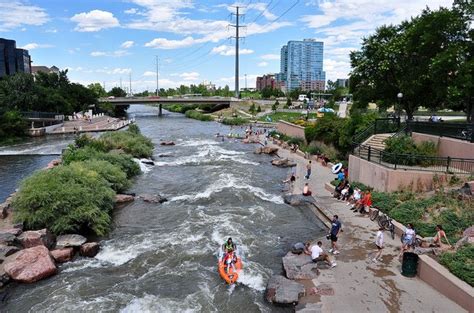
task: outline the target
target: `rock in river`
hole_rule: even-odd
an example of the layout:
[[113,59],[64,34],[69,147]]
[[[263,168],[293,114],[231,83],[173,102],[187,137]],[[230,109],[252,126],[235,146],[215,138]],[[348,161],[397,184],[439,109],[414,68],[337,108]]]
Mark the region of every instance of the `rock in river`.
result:
[[266,146],[264,147],[260,147],[256,149],[255,153],[258,154],[267,154],[272,155],[277,153],[278,152],[278,148]]
[[296,163],[289,160],[290,159],[285,158],[283,159],[275,159],[271,161],[272,165],[279,167],[285,168],[289,167],[293,167],[296,166]]
[[168,201],[167,199],[159,195],[158,195],[142,194],[144,195],[140,195],[140,197],[144,202],[155,203],[162,203]]
[[70,261],[74,256],[74,248],[72,247],[67,247],[69,248],[56,249],[51,251],[51,254],[55,261],[59,263],[62,263]]
[[57,242],[56,246],[59,250],[60,249],[67,247],[79,247],[87,241],[87,239],[83,236],[76,234],[68,234],[66,235],[61,235],[57,237]]
[[118,203],[124,203],[134,201],[134,196],[125,194],[117,194],[115,197],[115,202]]
[[91,242],[83,244],[80,248],[80,253],[82,256],[91,257],[95,257],[98,253],[100,249],[100,245],[96,242]]
[[26,283],[32,283],[55,274],[57,269],[51,256],[48,250],[45,246],[42,245],[22,250],[7,258],[4,265],[5,272],[14,280]]
[[165,146],[172,146],[176,144],[172,141],[162,141],[160,144],[160,145]]
[[300,297],[304,296],[305,292],[305,287],[301,284],[290,280],[280,275],[276,275],[271,277],[268,283],[266,288],[265,297],[268,302],[279,304],[296,304]]
[[283,266],[285,270],[287,278],[292,279],[313,279],[318,277],[317,263],[312,262],[310,255],[303,254],[299,255],[289,252],[282,260],[283,262]]
[[43,230],[29,231],[23,232],[18,238],[24,248],[29,248],[37,246],[42,245],[50,249],[54,247],[56,243],[56,236],[48,231],[47,229],[41,229]]

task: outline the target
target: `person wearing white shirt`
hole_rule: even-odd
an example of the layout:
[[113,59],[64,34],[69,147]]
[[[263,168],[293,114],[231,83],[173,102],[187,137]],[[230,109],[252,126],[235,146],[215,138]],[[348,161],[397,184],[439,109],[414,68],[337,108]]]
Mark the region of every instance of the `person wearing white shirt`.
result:
[[383,232],[384,228],[382,227],[380,227],[376,235],[375,244],[377,248],[377,250],[373,259],[371,260],[376,263],[381,259],[381,255],[384,247],[384,234]]
[[313,262],[316,263],[321,261],[325,261],[331,267],[335,267],[337,264],[333,261],[331,261],[328,255],[323,251],[322,246],[322,242],[318,240],[317,245],[313,245],[310,249],[306,254],[310,254]]

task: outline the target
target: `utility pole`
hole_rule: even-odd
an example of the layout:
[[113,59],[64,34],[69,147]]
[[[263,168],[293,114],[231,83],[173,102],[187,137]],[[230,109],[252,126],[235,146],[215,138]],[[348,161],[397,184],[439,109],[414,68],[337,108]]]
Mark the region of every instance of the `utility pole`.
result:
[[131,75],[131,71],[129,74],[129,94],[131,97],[132,93],[132,86]]
[[157,55],[156,57],[156,96],[160,95],[159,94],[159,60]]
[[239,9],[242,7],[236,6],[235,5],[236,11],[236,13],[231,14],[236,16],[236,24],[234,25],[230,25],[228,26],[235,27],[236,31],[236,33],[235,37],[231,37],[231,38],[235,38],[236,42],[235,51],[235,98],[239,98],[240,94],[239,85],[239,41],[242,37],[239,36],[239,32],[240,28],[245,27],[245,26],[240,25],[240,17],[244,15],[245,14],[239,14]]

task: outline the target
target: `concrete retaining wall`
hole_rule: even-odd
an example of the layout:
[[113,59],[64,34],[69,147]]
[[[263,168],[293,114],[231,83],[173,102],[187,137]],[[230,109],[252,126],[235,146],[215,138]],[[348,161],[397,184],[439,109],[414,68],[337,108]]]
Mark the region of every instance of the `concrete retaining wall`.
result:
[[458,304],[469,312],[474,312],[474,288],[458,278],[437,262],[428,256],[424,255],[419,255],[418,272],[418,277],[439,292]]
[[417,143],[424,141],[430,141],[435,143],[438,147],[438,156],[442,157],[461,158],[474,158],[474,143],[469,143],[471,142],[445,137],[441,137],[433,135],[418,133],[413,132],[412,135],[413,140]]
[[297,138],[305,139],[304,128],[304,127],[283,121],[279,120],[277,124],[277,130],[278,132],[286,135],[289,136]]

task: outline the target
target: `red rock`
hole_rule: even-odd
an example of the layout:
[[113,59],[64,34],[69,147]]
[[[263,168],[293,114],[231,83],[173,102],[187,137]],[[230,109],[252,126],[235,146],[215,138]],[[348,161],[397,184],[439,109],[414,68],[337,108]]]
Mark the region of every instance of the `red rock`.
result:
[[56,159],[51,161],[50,161],[47,166],[47,169],[55,168],[54,167],[59,165],[61,162],[61,160],[60,159]]
[[134,201],[134,197],[131,195],[121,194],[117,194],[115,198],[115,202],[118,203],[124,203]]
[[53,250],[50,252],[55,261],[61,263],[67,262],[71,260],[73,260],[72,259],[74,255],[74,248],[70,247],[66,248]]
[[9,233],[15,236],[19,236],[22,232],[22,230],[18,228],[12,228],[8,229],[5,229],[0,232],[5,233]]
[[20,251],[7,258],[4,264],[4,270],[12,279],[19,282],[30,283],[46,278],[55,274],[57,269],[53,260],[48,250],[45,246],[41,245],[32,248],[28,248]]
[[37,246],[42,245],[50,249],[54,247],[56,243],[56,237],[46,229],[34,231],[26,231],[21,234],[18,238],[24,248],[29,248]]
[[99,243],[95,242],[84,243],[80,248],[80,253],[82,256],[91,257],[95,257],[98,253],[100,249]]

